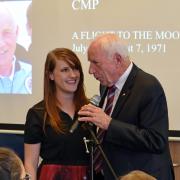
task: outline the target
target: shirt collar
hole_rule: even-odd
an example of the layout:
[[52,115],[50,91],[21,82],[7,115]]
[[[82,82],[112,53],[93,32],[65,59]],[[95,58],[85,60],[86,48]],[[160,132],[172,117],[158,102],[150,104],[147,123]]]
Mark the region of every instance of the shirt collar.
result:
[[118,80],[115,84],[116,87],[120,90],[121,90],[123,86],[125,83],[125,82],[127,79],[132,69],[133,65],[132,61],[126,70]]

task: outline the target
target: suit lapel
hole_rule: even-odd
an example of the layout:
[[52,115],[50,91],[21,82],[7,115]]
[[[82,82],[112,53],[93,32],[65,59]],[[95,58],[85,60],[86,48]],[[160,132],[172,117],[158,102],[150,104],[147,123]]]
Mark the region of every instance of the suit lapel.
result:
[[132,88],[134,84],[136,75],[139,69],[134,63],[133,66],[133,67],[123,87],[117,101],[112,113],[112,117],[114,117],[121,111],[129,96],[131,92]]

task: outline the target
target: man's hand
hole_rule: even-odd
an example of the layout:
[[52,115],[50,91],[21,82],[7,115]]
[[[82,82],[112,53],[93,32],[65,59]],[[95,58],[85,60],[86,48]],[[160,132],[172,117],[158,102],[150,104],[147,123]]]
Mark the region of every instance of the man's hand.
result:
[[100,128],[103,129],[107,130],[109,126],[111,119],[111,117],[106,114],[103,110],[104,109],[102,109],[91,104],[87,104],[89,105],[83,105],[85,106],[81,107],[80,111],[78,113],[79,117],[80,116],[78,120],[80,121],[91,122]]

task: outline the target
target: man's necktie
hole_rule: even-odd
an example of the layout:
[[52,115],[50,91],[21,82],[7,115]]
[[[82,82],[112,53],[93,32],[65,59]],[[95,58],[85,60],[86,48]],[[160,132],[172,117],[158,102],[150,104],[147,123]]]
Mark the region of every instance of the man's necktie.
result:
[[[107,115],[111,115],[110,114],[112,110],[114,97],[116,88],[114,84],[113,86],[109,87],[107,95],[107,101],[106,106],[104,111]],[[97,146],[94,151],[94,158],[93,162],[94,164],[94,168],[96,172],[97,173],[101,171],[102,167],[103,158],[99,149],[98,148]],[[100,128],[98,131],[97,136],[98,141],[99,139],[100,144],[102,144],[103,138],[105,134],[105,130],[104,130]]]

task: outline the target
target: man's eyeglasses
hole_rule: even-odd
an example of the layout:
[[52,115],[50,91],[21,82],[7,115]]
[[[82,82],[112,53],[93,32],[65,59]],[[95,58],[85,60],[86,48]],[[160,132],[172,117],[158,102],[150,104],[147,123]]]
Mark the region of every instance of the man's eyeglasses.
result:
[[26,173],[25,177],[19,180],[31,180],[31,176],[30,175]]

